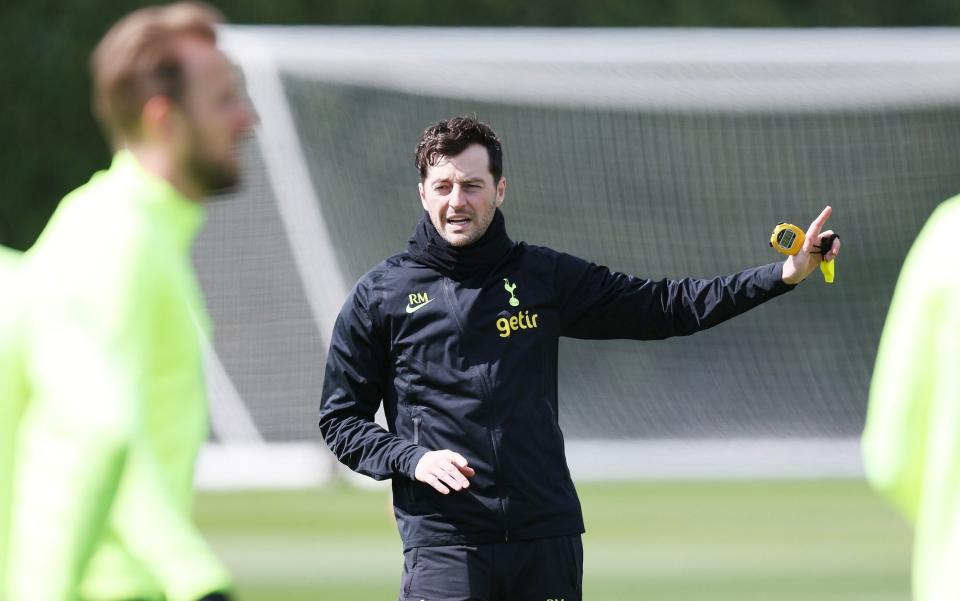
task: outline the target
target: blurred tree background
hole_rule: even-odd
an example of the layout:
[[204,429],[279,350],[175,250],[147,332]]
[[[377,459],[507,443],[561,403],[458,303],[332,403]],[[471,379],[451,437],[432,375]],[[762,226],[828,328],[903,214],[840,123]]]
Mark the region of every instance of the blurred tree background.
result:
[[[0,50],[3,56],[2,79],[8,90],[5,110],[0,113],[4,190],[0,198],[0,244],[24,249],[31,245],[60,198],[109,163],[109,152],[89,111],[90,88],[87,67],[88,57],[97,40],[114,21],[135,8],[157,2],[130,0],[6,0],[0,8]],[[613,27],[871,27],[960,26],[960,3],[955,0],[916,0],[912,2],[880,2],[864,0],[531,0],[475,0],[471,2],[443,2],[416,0],[212,0],[234,24],[256,24]]]

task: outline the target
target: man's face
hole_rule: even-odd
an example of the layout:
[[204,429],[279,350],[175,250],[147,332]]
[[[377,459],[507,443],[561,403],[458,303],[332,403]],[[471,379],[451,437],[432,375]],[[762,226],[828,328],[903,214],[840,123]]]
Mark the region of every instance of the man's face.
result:
[[207,193],[225,191],[235,186],[239,179],[240,142],[248,136],[254,123],[254,116],[236,72],[223,53],[210,43],[202,40],[186,38],[181,49],[185,74],[185,91],[180,105],[184,119],[184,133],[180,164],[188,176]]
[[452,246],[465,246],[476,242],[486,231],[493,219],[496,210],[503,202],[506,185],[505,178],[495,183],[489,167],[489,157],[486,148],[478,143],[468,147],[458,155],[451,157],[444,157],[435,165],[429,166],[424,181],[419,184],[419,191],[423,209],[429,213],[432,223],[443,238]]

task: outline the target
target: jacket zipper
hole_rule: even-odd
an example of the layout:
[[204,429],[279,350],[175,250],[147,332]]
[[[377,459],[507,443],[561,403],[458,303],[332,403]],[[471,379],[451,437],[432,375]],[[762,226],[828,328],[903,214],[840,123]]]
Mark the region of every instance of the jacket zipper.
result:
[[465,331],[459,315],[459,308],[454,290],[450,279],[444,276],[442,276],[443,289],[447,296],[447,299],[451,307],[451,315],[453,316],[456,323],[462,340],[465,334]]
[[[416,445],[419,444],[422,419],[421,415],[412,416],[413,430],[412,442]],[[408,495],[407,496],[409,501],[412,505],[416,503],[416,490],[417,482],[410,482],[407,486]]]
[[489,432],[493,451],[497,477],[497,484],[498,494],[504,530],[504,542],[509,542],[509,524],[507,517],[505,498],[502,481],[501,467],[495,434],[495,429],[490,429]]
[[420,434],[420,429],[422,420],[422,416],[416,416],[412,417],[413,427],[413,444],[419,444]]
[[[506,501],[503,487],[500,458],[494,429],[488,429],[494,458],[498,495],[504,530],[504,542],[509,541],[509,523],[507,518]],[[459,308],[453,288],[453,282],[448,278],[442,275],[443,290],[451,307],[451,311],[460,333],[461,339],[465,337],[465,331],[458,312]],[[491,392],[488,383],[489,375],[478,368],[478,379],[481,384],[481,394],[485,400],[491,400]]]
[[[504,541],[509,542],[509,523],[507,518],[506,497],[503,486],[498,446],[495,434],[499,432],[499,428],[496,427],[489,430],[494,457],[497,476],[497,488],[504,528]],[[487,370],[478,369],[478,380],[481,385],[481,389],[484,399],[494,402],[492,398],[492,386],[490,385],[489,366],[487,366]]]

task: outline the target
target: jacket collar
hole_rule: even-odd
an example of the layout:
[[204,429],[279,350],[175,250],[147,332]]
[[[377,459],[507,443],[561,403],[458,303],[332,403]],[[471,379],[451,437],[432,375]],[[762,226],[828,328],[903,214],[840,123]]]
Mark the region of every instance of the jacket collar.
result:
[[514,242],[508,237],[502,212],[497,208],[494,217],[487,230],[479,240],[467,246],[453,246],[443,239],[433,224],[428,213],[424,212],[408,243],[408,253],[412,259],[454,279],[460,280],[487,273],[503,260],[515,246]]

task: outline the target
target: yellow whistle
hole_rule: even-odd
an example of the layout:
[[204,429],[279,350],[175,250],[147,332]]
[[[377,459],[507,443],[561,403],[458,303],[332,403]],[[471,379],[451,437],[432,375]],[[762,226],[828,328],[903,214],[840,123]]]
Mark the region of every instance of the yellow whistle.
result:
[[823,275],[824,279],[827,284],[831,284],[834,282],[835,274],[835,270],[834,259],[829,261],[821,261],[820,265],[820,269]]

